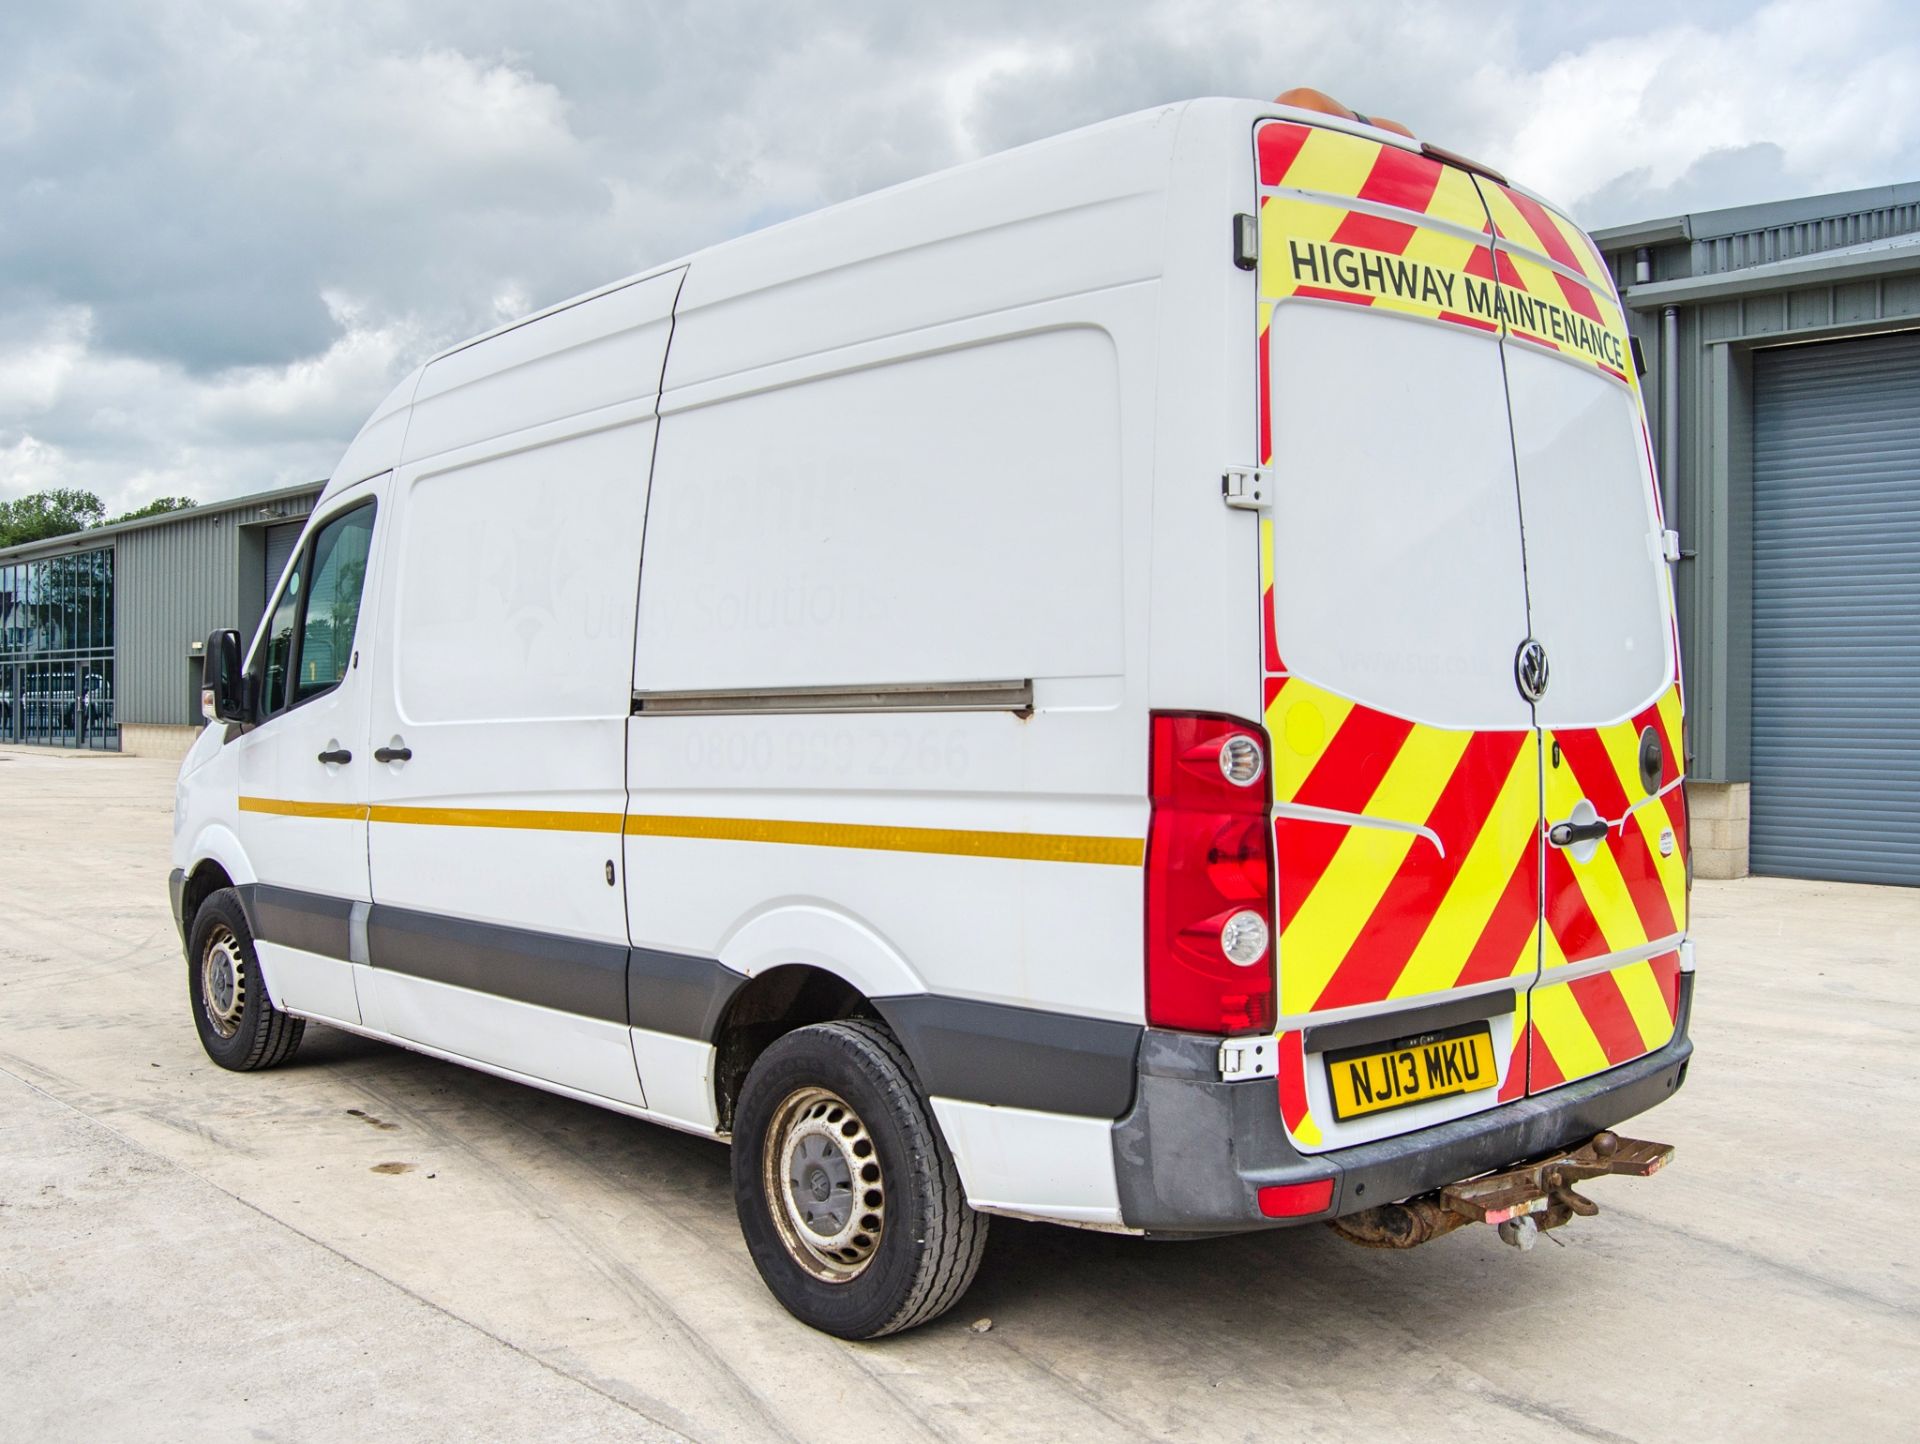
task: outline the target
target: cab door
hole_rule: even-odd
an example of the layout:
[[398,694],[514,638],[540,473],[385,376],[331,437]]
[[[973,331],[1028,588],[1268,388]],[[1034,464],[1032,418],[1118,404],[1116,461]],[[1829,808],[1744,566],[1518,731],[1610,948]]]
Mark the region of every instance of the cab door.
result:
[[353,1023],[362,1021],[353,974],[352,913],[367,902],[368,671],[362,657],[373,631],[370,571],[378,558],[384,477],[346,489],[314,514],[282,577],[249,661],[257,714],[232,744],[238,751],[237,829],[257,879],[248,904],[265,970],[279,1006]]
[[1525,545],[1532,634],[1544,666],[1535,711],[1542,739],[1542,881],[1541,976],[1533,994],[1529,1040],[1530,1087],[1535,1093],[1603,1071],[1665,1045],[1675,1033],[1680,945],[1687,925],[1680,691],[1670,581],[1641,398],[1617,295],[1596,248],[1570,221],[1521,191],[1479,177],[1494,234],[1499,315]]
[[1275,500],[1260,529],[1266,720],[1271,752],[1278,909],[1279,1104],[1291,1137],[1303,1152],[1342,1147],[1480,1112],[1526,1090],[1526,999],[1539,967],[1539,746],[1530,705],[1516,685],[1514,659],[1531,628],[1498,321],[1488,300],[1495,261],[1484,208],[1469,173],[1410,150],[1322,127],[1275,120],[1258,126],[1260,450]]

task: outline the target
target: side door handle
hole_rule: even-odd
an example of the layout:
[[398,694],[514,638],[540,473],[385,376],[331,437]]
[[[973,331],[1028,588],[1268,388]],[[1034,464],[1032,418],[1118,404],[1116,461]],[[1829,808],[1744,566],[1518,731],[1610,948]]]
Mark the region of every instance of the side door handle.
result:
[[377,748],[374,754],[375,760],[380,763],[403,762],[410,761],[413,755],[411,748],[403,745],[398,747],[384,747]]
[[352,753],[345,749],[331,749],[318,753],[318,761],[323,764],[336,765],[344,765],[352,762]]
[[1557,848],[1568,848],[1587,841],[1598,841],[1604,839],[1613,825],[1604,819],[1596,819],[1592,821],[1580,823],[1565,821],[1552,825],[1548,833],[1548,841]]

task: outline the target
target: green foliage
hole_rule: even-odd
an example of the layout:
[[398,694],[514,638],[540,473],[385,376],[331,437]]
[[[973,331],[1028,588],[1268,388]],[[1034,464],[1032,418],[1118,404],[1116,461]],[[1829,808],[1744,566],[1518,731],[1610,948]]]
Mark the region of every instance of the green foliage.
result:
[[193,508],[198,504],[194,499],[183,496],[163,496],[154,499],[145,505],[109,519],[104,525],[111,525]]
[[182,496],[165,496],[109,519],[101,499],[90,491],[57,487],[8,502],[0,501],[0,548],[48,539],[97,527],[146,518],[192,508],[198,504],[194,499]]
[[57,488],[26,496],[10,502],[0,502],[0,548],[42,540],[100,525],[105,514],[105,506],[97,495],[85,490]]

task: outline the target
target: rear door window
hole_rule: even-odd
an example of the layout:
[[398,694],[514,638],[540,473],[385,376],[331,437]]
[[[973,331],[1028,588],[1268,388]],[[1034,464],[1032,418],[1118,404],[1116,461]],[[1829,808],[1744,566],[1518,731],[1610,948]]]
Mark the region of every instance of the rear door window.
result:
[[1519,510],[1499,347],[1495,337],[1368,308],[1307,302],[1278,305],[1269,333],[1275,473],[1273,597],[1278,648],[1288,672],[1391,714],[1441,727],[1517,729],[1532,725],[1513,678],[1515,649],[1528,633]]
[[1519,343],[1506,348],[1533,631],[1548,653],[1551,679],[1537,711],[1542,726],[1600,725],[1636,711],[1668,686],[1674,671],[1664,597],[1667,580],[1660,553],[1651,474],[1634,396],[1626,387],[1600,372]]

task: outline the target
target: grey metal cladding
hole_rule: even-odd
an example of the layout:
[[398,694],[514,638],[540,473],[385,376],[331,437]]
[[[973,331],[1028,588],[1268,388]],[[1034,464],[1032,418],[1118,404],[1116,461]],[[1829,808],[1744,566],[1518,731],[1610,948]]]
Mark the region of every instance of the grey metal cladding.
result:
[[273,497],[247,512],[212,506],[170,516],[163,521],[115,532],[116,654],[119,663],[115,684],[119,720],[124,724],[198,724],[193,708],[198,677],[188,649],[219,627],[238,627],[246,634],[254,619],[244,601],[248,590],[240,573],[248,561],[258,568],[257,552],[243,546],[243,539],[259,532],[261,515],[303,517],[320,491]]
[[[373,967],[623,1025],[628,1023],[626,974],[629,949],[624,945],[569,938],[534,931],[441,916],[374,903],[367,918],[368,961]],[[346,913],[342,913],[342,957],[346,957]]]
[[1310,1026],[1303,1033],[1303,1049],[1310,1053],[1388,1042],[1468,1022],[1480,1021],[1515,1011],[1517,993],[1510,988],[1421,1007],[1408,1008],[1372,1016]]
[[1920,885],[1920,332],[1759,351],[1753,368],[1753,628],[1750,858],[1753,871],[1808,878]]
[[248,884],[238,889],[252,932],[257,939],[344,961],[349,958],[349,919],[353,904],[348,900],[263,884]]
[[933,995],[904,995],[873,1000],[883,1019],[902,1041],[929,1096],[1113,1120],[1129,1108],[1136,1088],[1136,1058],[1144,1029],[1140,1025]]
[[646,948],[630,948],[627,976],[628,1016],[632,1027],[708,1042],[714,1041],[724,1009],[748,978],[711,958]]

